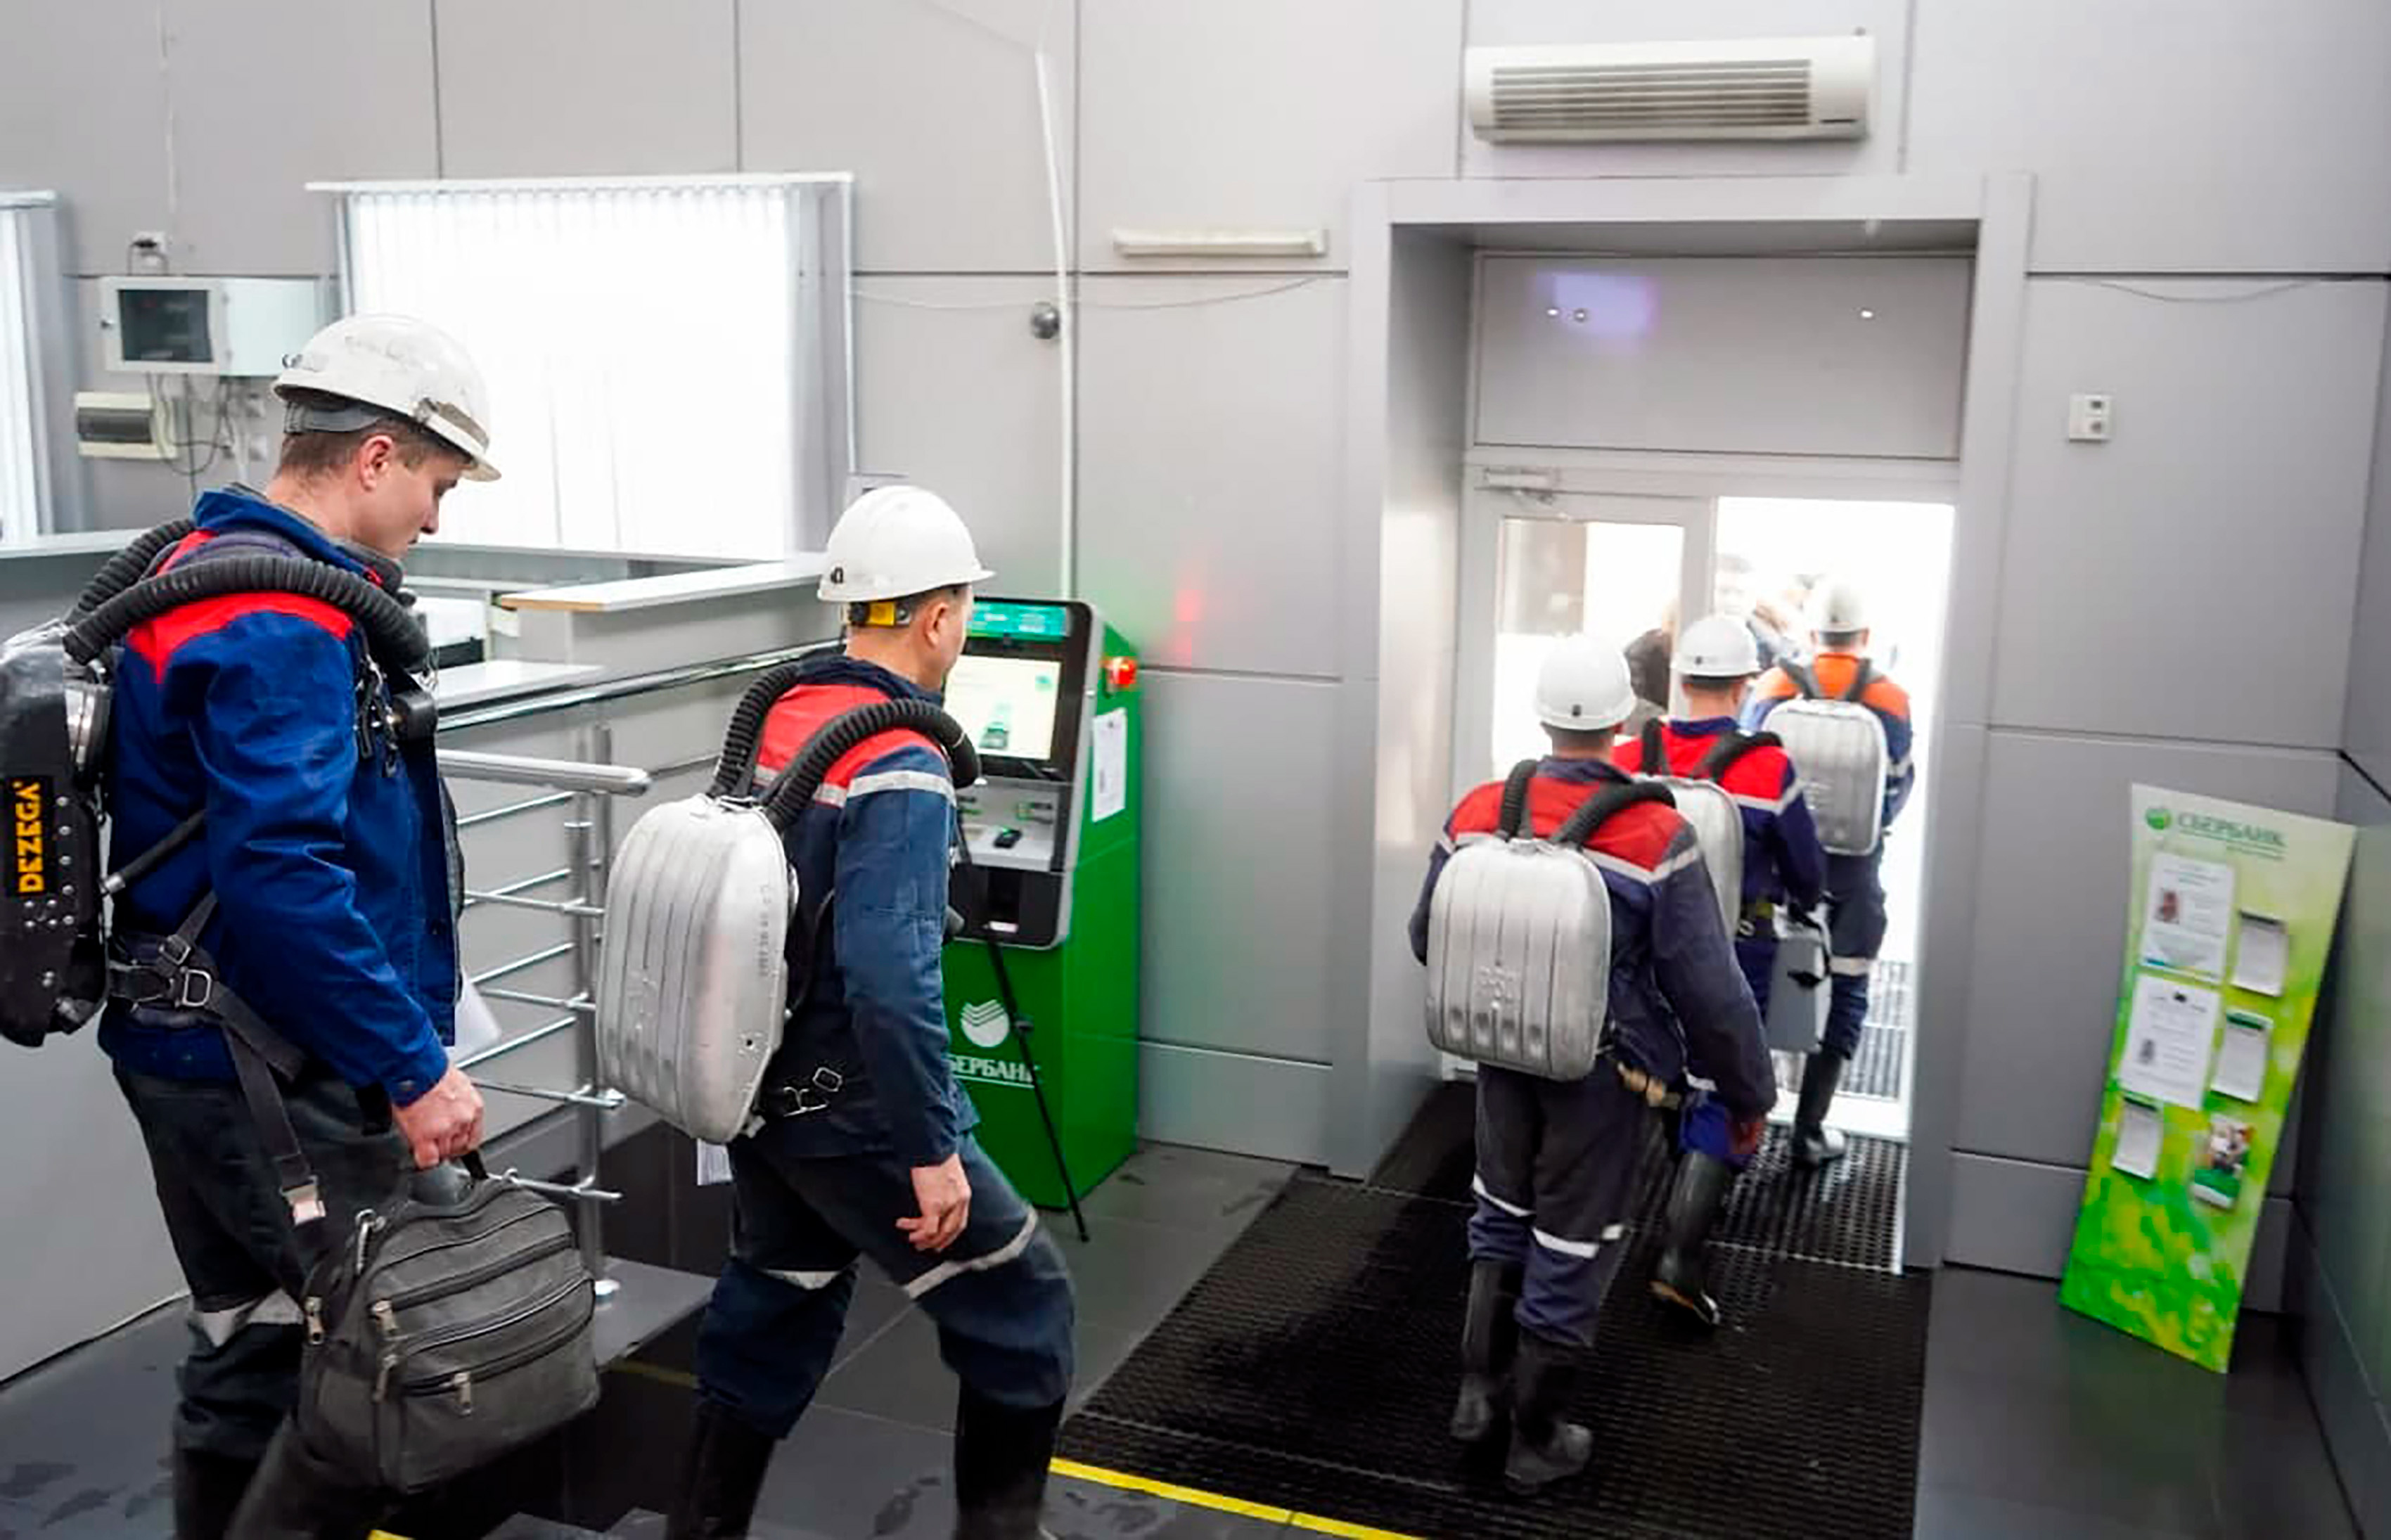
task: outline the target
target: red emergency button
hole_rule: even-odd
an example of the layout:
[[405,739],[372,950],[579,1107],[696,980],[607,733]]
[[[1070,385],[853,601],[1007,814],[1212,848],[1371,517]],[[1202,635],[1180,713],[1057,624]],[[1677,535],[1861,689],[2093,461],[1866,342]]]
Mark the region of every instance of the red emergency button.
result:
[[1105,676],[1110,689],[1117,692],[1131,689],[1136,683],[1139,668],[1138,660],[1132,656],[1113,656],[1105,659],[1104,665]]

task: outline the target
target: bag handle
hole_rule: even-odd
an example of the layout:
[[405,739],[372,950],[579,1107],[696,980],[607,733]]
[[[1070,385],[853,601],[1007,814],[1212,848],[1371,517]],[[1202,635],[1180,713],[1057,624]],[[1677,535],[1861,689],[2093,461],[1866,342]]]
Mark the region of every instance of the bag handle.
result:
[[1640,769],[1643,774],[1658,776],[1669,774],[1669,769],[1664,751],[1661,721],[1657,717],[1645,722],[1640,731]]
[[1807,666],[1789,661],[1780,665],[1788,677],[1797,687],[1804,699],[1816,700],[1819,697],[1820,690],[1816,676]]
[[1606,787],[1580,806],[1552,836],[1554,843],[1571,848],[1583,847],[1611,817],[1632,806],[1643,803],[1656,803],[1674,808],[1674,798],[1668,785],[1656,781],[1637,781]]
[[1860,703],[1867,690],[1878,678],[1871,660],[1863,658],[1859,663],[1853,680],[1840,698],[1846,703]]
[[1515,765],[1506,777],[1504,786],[1496,832],[1506,841],[1519,836],[1526,821],[1530,786],[1538,768],[1538,761],[1525,758]]

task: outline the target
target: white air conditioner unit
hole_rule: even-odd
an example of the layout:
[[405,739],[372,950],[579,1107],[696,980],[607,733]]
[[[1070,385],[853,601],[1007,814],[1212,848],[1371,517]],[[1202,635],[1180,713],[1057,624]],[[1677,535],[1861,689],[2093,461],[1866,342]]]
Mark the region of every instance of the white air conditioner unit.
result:
[[1875,42],[1867,35],[1722,42],[1477,47],[1466,51],[1466,94],[1472,128],[1483,139],[1501,142],[1855,139],[1866,136],[1875,63]]

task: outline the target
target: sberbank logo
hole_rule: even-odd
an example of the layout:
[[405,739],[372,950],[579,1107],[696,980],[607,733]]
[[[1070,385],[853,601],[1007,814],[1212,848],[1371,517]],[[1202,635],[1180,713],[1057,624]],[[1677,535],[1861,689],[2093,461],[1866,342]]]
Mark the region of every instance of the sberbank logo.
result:
[[2255,850],[2281,854],[2286,849],[2283,833],[2278,829],[2188,811],[2173,820],[2174,827],[2182,834],[2212,839]]
[[983,1049],[993,1049],[1003,1043],[1010,1032],[1010,1018],[1002,1004],[995,1000],[966,1004],[959,1014],[959,1024],[963,1036],[971,1044]]
[[2163,833],[2169,828],[2173,821],[2172,815],[2166,809],[2154,807],[2146,811],[2145,821],[2152,830]]

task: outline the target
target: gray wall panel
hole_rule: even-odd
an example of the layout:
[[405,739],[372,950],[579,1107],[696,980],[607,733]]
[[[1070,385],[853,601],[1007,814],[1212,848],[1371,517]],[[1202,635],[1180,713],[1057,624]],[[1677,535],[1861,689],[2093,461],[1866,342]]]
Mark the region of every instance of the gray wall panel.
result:
[[[1059,381],[1065,341],[1040,342],[1027,327],[1031,306],[1053,297],[1053,282],[1044,278],[941,278],[882,277],[859,281],[856,309],[856,382],[861,470],[902,474],[950,498],[969,524],[984,563],[997,574],[988,592],[1023,594],[1055,592],[1059,578],[1060,522]],[[1103,607],[1110,602],[1103,590],[1088,588],[1083,594]],[[1097,515],[1118,522],[1118,510],[1105,510]]]
[[1858,142],[1557,145],[1488,144],[1463,127],[1463,175],[1474,176],[1660,176],[1893,174],[1899,172],[1910,6],[1904,0],[1712,0],[1694,7],[1671,0],[1617,0],[1593,6],[1577,0],[1471,0],[1467,41],[1473,46],[1832,36],[1866,32],[1877,41],[1878,61],[1869,135]]
[[[425,5],[324,6],[303,0],[169,0],[178,270],[219,274],[327,275],[337,268],[332,199],[303,190],[307,181],[431,176],[438,173],[431,12]],[[526,53],[509,60],[519,120],[538,123],[546,113],[521,111]],[[574,77],[569,71],[538,69],[543,108]]]
[[2379,395],[2373,456],[2344,736],[2345,751],[2382,784],[2391,784],[2391,336],[2386,336],[2383,349],[2384,374]]
[[636,0],[434,0],[438,28],[440,125],[443,173],[450,177],[699,173],[733,170],[737,161],[733,0],[685,0],[666,6]]
[[[1963,1153],[1955,1158],[1953,1168],[1953,1223],[1946,1262],[2054,1279],[2062,1274],[2084,1192],[2084,1171]],[[2244,1307],[2270,1314],[2284,1307],[2285,1256],[2295,1223],[2289,1199],[2268,1197],[2263,1210],[2245,1281]]]
[[[2340,745],[2347,650],[2386,299],[2383,282],[2318,283],[2243,300],[2251,283],[2148,282],[2138,294],[2087,282],[2044,279],[2031,284],[1998,639],[1995,723],[2329,749]],[[2078,391],[2113,395],[2116,436],[2107,445],[2067,442],[2068,395]]]
[[2178,0],[2157,27],[2066,0],[2010,0],[2001,4],[1919,5],[1912,48],[1907,169],[1931,174],[2023,167],[2036,173],[2036,265],[2073,271],[2381,271],[2391,257],[2391,182],[2381,175],[2380,148],[2391,140],[2391,101],[2379,88],[2382,60],[2391,57],[2391,8],[2365,0],[2325,0],[2299,6],[2254,8],[2237,0]]
[[136,230],[165,230],[170,222],[166,97],[162,89],[161,0],[79,0],[73,4],[15,7],[6,25],[6,45],[0,49],[0,187],[57,190],[66,214],[63,263],[70,273],[122,272],[126,245]]
[[2294,1235],[2289,1270],[2292,1294],[2287,1304],[2305,1318],[2300,1339],[2303,1372],[2342,1487],[2363,1535],[2391,1534],[2391,1420],[2360,1363],[2337,1292],[2321,1273],[2307,1235]]
[[1274,1061],[1148,1042],[1140,1053],[1140,1133],[1143,1139],[1312,1164],[1324,1164],[1329,1158],[1333,1077],[1327,1067]]
[[[1114,229],[1329,229],[1326,266],[1347,266],[1343,233],[1353,184],[1376,178],[1451,176],[1456,167],[1463,0],[1312,0],[1291,6],[1275,0],[1107,0],[1080,6],[1083,106],[1080,260],[1089,270],[1186,268],[1188,259],[1123,258],[1113,246]],[[1218,268],[1219,259],[1194,259],[1196,267]],[[1302,265],[1274,257],[1270,265]]]
[[1040,39],[1049,62],[1053,126],[1067,221],[1074,183],[1074,6],[1064,0],[942,0],[937,4],[853,4],[847,0],[777,0],[743,6],[739,14],[743,170],[856,173],[857,176],[857,262],[858,271],[1053,272],[1055,257],[1035,62]]
[[1965,258],[1772,259],[1591,259],[1523,256],[1490,259],[1482,265],[1475,434],[1477,443],[1660,451],[1951,459],[1958,455],[1971,277]]
[[1962,1095],[1953,1143],[1959,1149],[2082,1169],[2089,1157],[2112,1040],[2128,897],[2128,787],[2138,782],[2319,816],[2331,816],[2339,771],[2333,757],[2246,748],[2049,736],[1998,730],[1992,732],[1981,816],[1985,835],[1974,900]]
[[1155,665],[1333,678],[1343,570],[1337,515],[1345,291],[1341,278],[1269,293],[1286,278],[1113,278],[1086,280],[1079,365],[1080,572],[1083,589],[1107,608]]
[[1330,983],[1325,963],[1333,912],[1328,831],[1338,795],[1330,766],[1335,691],[1314,683],[1174,674],[1151,669],[1143,676],[1147,689],[1142,1038],[1155,1042],[1327,1063]]
[[2302,1198],[2321,1266],[2333,1285],[2349,1333],[2378,1396],[2391,1395],[2391,1207],[2383,1197],[2391,1180],[2391,801],[2354,771],[2345,770],[2338,815],[2359,830],[2329,994],[2332,1016],[2318,1023],[2318,1060],[2325,1072],[2309,1078],[2317,1164],[2302,1184]]

